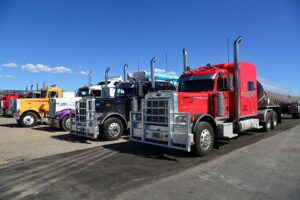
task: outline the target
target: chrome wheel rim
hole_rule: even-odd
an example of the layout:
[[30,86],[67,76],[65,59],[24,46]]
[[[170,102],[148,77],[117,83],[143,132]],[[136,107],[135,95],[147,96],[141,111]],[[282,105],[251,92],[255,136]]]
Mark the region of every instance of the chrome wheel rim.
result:
[[24,117],[23,120],[24,124],[28,126],[33,124],[34,122],[34,118],[32,116],[28,115]]
[[203,150],[208,150],[210,147],[212,143],[212,137],[210,131],[208,129],[204,129],[204,131],[203,129],[200,135],[200,145]]
[[70,129],[70,119],[69,117],[66,121],[65,119],[65,127],[68,129]]
[[108,132],[111,136],[115,137],[119,135],[121,130],[121,128],[119,124],[117,123],[111,123],[108,128]]

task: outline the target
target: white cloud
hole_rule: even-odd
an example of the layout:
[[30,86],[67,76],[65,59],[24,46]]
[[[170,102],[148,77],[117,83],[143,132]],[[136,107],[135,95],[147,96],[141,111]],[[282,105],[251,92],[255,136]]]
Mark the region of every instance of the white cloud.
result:
[[176,72],[172,71],[167,71],[164,69],[155,68],[154,71],[154,73],[161,73],[170,75],[175,76],[176,74]]
[[14,78],[14,76],[10,75],[0,75],[0,78]]
[[72,73],[72,70],[69,68],[62,66],[58,66],[60,67],[56,67],[52,68],[51,74],[52,73],[60,73],[58,74],[67,73]]
[[85,76],[89,75],[89,71],[80,71],[80,74]]
[[72,73],[72,70],[69,68],[62,66],[54,67],[52,68],[46,65],[40,64],[32,64],[28,63],[30,64],[23,65],[20,67],[24,70],[35,73],[43,72],[50,73],[62,74],[63,73]]
[[1,66],[9,68],[15,68],[19,66],[15,63],[5,63],[1,65]]
[[35,64],[25,64],[27,65],[23,65],[20,67],[24,70],[35,73],[42,72],[51,72],[51,68],[45,65],[39,64],[33,65]]

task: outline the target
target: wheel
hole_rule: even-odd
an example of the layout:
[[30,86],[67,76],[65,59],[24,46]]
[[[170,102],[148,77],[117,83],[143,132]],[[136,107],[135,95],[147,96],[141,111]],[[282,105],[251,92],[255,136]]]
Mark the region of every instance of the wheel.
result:
[[272,125],[271,121],[272,121],[270,112],[267,112],[266,117],[266,119],[263,126],[263,131],[265,132],[269,132],[271,128],[271,123]]
[[275,129],[278,124],[278,121],[277,114],[274,110],[272,113],[271,111],[271,129]]
[[103,136],[105,140],[116,140],[120,138],[123,134],[124,130],[124,126],[122,122],[122,121],[117,118],[108,118],[103,124],[103,129],[104,131]]
[[192,147],[192,152],[197,156],[206,156],[213,147],[214,143],[214,131],[211,125],[207,122],[201,122],[197,124],[195,128],[194,139],[195,143]]
[[69,115],[68,115],[64,117],[61,123],[61,129],[64,131],[69,131],[70,129],[71,120]]
[[25,113],[21,116],[20,121],[21,126],[26,127],[33,127],[37,125],[38,119],[37,115],[35,113],[31,112],[26,112],[28,113]]

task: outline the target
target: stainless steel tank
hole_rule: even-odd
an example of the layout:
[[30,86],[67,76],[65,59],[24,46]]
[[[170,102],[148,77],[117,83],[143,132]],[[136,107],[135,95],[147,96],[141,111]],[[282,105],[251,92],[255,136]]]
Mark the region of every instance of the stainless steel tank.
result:
[[281,86],[271,82],[266,79],[262,78],[258,78],[257,84],[258,102],[258,107],[261,108],[265,108],[269,106],[276,106],[287,107],[293,105],[298,105],[300,102],[300,96],[298,95],[294,92]]

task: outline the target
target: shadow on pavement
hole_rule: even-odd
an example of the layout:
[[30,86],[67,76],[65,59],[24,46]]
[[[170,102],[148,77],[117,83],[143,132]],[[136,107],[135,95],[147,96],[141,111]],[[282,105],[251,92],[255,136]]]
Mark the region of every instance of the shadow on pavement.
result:
[[89,142],[90,139],[85,138],[74,135],[67,133],[68,134],[59,135],[51,136],[51,138],[58,140],[60,140],[73,143],[82,143],[91,144],[91,142]]
[[129,154],[140,157],[146,158],[157,159],[173,161],[177,161],[177,158],[188,158],[195,157],[190,153],[186,152],[172,149],[168,149],[163,147],[155,146],[146,144],[142,144],[134,142],[122,142],[124,143],[120,143],[104,145],[103,148],[105,148],[124,154]]
[[41,126],[37,125],[37,126],[30,128],[33,130],[43,131],[52,132],[56,132],[56,130],[51,127],[47,126]]
[[22,128],[24,127],[20,126],[17,122],[13,124],[0,124],[0,126],[11,128]]

